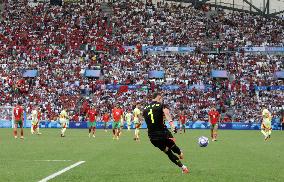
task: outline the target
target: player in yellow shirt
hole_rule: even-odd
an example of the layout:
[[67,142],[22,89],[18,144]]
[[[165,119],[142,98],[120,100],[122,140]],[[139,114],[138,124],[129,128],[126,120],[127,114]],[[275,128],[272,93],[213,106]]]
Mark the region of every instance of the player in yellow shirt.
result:
[[138,141],[140,140],[139,137],[139,130],[141,126],[142,122],[141,119],[142,121],[141,116],[142,118],[141,114],[141,110],[139,109],[140,105],[139,102],[137,105],[136,103],[136,107],[133,111],[133,113],[134,119],[133,119],[135,126],[135,135],[134,140]]
[[69,122],[69,117],[67,113],[67,110],[64,108],[61,112],[59,118],[60,123],[62,128],[61,131],[61,137],[65,137],[65,132],[67,128],[68,120]]
[[269,109],[263,109],[262,114],[263,119],[262,122],[261,127],[261,131],[265,137],[265,141],[269,140],[267,139],[270,138],[272,130],[271,123],[272,119],[272,115],[271,114],[268,110]]

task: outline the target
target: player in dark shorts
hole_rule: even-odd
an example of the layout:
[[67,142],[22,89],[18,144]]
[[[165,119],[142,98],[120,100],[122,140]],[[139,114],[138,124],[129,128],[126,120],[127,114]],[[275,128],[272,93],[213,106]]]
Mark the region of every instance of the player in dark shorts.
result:
[[[189,173],[189,171],[187,167],[181,163],[180,159],[183,159],[183,154],[179,148],[175,143],[172,133],[168,130],[164,122],[163,117],[164,116],[165,116],[167,121],[169,121],[173,129],[173,125],[174,125],[168,108],[163,104],[161,103],[163,102],[162,95],[158,93],[154,93],[152,99],[153,99],[151,103],[147,105],[144,109],[143,115],[148,129],[148,135],[151,142],[154,146],[158,148],[162,151],[168,156],[170,160],[182,169],[182,173]],[[178,156],[174,155],[175,152]]]

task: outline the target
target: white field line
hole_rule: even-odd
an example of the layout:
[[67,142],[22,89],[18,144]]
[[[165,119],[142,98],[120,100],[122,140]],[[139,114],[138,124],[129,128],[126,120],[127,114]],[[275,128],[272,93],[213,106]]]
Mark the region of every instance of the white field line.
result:
[[35,160],[33,161],[44,162],[63,162],[72,161],[70,160]]
[[77,166],[81,165],[82,164],[86,162],[84,161],[80,161],[67,167],[53,174],[52,174],[49,176],[39,181],[40,182],[46,182],[56,177],[57,176],[58,176],[71,169],[76,167]]

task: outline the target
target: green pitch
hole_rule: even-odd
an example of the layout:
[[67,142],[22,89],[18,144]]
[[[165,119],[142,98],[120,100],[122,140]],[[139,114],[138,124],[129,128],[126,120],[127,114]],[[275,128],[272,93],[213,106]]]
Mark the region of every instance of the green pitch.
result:
[[[112,181],[117,182],[148,182],[157,182],[161,181],[178,182],[203,182],[217,181],[230,182],[234,181],[238,182],[245,181],[250,182],[255,181],[259,182],[284,181],[284,132],[280,131],[273,131],[271,140],[267,142],[263,142],[263,137],[259,131],[219,131],[219,141],[214,143],[210,142],[208,147],[204,148],[200,148],[197,144],[197,138],[203,135],[209,137],[209,130],[187,130],[187,134],[176,134],[177,143],[183,150],[186,158],[182,161],[190,168],[190,174],[186,175],[181,175],[181,170],[169,161],[167,156],[151,145],[144,129],[141,138],[141,142],[135,142],[133,139],[133,129],[131,132],[123,131],[120,141],[113,140],[110,129],[106,134],[103,130],[98,130],[96,138],[88,138],[87,130],[72,129],[68,129],[66,133],[67,137],[63,138],[59,138],[59,129],[41,129],[42,135],[38,136],[32,136],[27,128],[25,131],[25,140],[14,139],[12,133],[12,129],[0,129],[0,181],[6,182],[9,181],[13,182],[17,181],[28,182],[38,181],[54,173],[79,161],[86,161],[85,163],[74,168],[51,180],[57,182],[79,182],[83,181],[92,182],[108,182]],[[52,162],[43,160],[71,160],[62,162]]]

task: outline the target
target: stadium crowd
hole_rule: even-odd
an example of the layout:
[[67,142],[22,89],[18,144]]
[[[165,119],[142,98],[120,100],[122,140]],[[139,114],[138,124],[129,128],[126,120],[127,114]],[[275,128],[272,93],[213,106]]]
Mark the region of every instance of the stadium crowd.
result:
[[[150,3],[120,1],[108,5],[113,9],[113,14],[110,18],[101,8],[100,3],[74,4],[69,4],[62,6],[52,6],[46,3],[35,6],[29,5],[27,0],[12,1],[5,0],[5,9],[0,27],[0,82],[1,106],[13,105],[20,97],[29,113],[34,105],[39,105],[44,109],[43,119],[55,120],[63,107],[70,110],[74,120],[78,121],[81,115],[86,112],[91,103],[95,103],[97,109],[104,113],[116,103],[120,103],[125,110],[130,110],[136,102],[146,102],[150,99],[147,93],[162,89],[163,85],[177,85],[181,88],[177,90],[161,90],[165,97],[165,102],[170,105],[176,115],[182,110],[186,110],[190,120],[206,120],[208,110],[214,104],[222,114],[222,121],[243,121],[254,122],[259,121],[261,107],[268,107],[275,116],[280,115],[283,109],[284,91],[256,91],[254,86],[270,86],[284,85],[282,81],[275,79],[274,72],[284,69],[284,57],[280,55],[271,55],[249,54],[236,50],[244,46],[283,46],[284,38],[282,20],[275,18],[269,20],[259,16],[240,13],[228,13],[220,12],[216,15],[208,16],[206,12],[189,7],[159,3],[155,6]],[[141,45],[196,46],[201,50],[191,54],[176,54],[156,55],[141,52]],[[220,80],[211,78],[211,69],[227,70],[229,75],[228,79]],[[91,79],[84,76],[84,69],[102,69],[102,77],[98,79]],[[108,84],[137,85],[143,85],[137,90],[130,90],[127,86],[117,90],[106,89]],[[165,70],[165,79],[148,79],[148,73],[152,70]],[[37,69],[40,75],[35,78],[22,78],[23,72],[30,69]],[[225,54],[206,54],[202,50],[210,50],[217,48],[228,51],[235,51]],[[136,46],[135,50],[123,49],[124,45]],[[184,88],[196,84],[198,88],[188,89]],[[210,89],[204,89],[206,85],[211,85]]]

